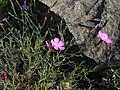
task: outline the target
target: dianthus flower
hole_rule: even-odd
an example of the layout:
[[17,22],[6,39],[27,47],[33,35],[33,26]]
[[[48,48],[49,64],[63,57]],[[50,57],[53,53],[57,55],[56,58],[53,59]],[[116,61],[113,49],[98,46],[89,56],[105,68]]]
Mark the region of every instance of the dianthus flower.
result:
[[55,38],[51,40],[51,44],[55,50],[64,50],[65,49],[64,44],[64,42],[58,38]]
[[64,44],[64,42],[58,38],[55,38],[53,39],[49,42],[46,41],[46,47],[49,49],[55,48],[53,49],[57,50],[64,50],[65,49]]

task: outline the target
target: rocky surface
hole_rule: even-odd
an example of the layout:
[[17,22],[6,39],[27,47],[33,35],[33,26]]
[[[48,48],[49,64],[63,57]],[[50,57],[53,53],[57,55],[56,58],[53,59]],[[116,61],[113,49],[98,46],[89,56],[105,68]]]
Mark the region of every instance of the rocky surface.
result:
[[[50,10],[54,11],[57,14],[64,18],[70,31],[74,36],[80,48],[84,48],[85,50],[84,54],[98,62],[108,62],[112,64],[115,63],[113,64],[120,62],[120,45],[119,47],[120,41],[120,4],[120,0],[39,0],[50,7]],[[108,34],[110,38],[114,42],[111,44],[106,44],[105,42],[101,42],[99,37],[98,35],[98,31],[100,30]],[[98,25],[96,24],[100,24],[100,27],[96,29],[94,29],[95,25]]]

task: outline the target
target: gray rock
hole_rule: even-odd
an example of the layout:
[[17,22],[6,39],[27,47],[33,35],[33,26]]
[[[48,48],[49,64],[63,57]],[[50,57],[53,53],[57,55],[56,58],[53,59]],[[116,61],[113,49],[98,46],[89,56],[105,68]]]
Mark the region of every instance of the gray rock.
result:
[[[84,54],[98,62],[110,62],[111,64],[116,61],[119,61],[120,59],[120,45],[119,47],[120,41],[120,4],[120,0],[56,0],[39,0],[49,6],[53,12],[54,11],[57,14],[64,18],[70,31],[74,36],[80,48],[85,48],[86,50],[84,53]],[[111,44],[107,44],[104,42],[100,42],[99,43],[100,39],[98,35],[98,30],[100,30],[108,34],[110,38],[114,42]],[[99,24],[100,22],[100,29],[95,30],[91,30],[96,26],[94,25]]]

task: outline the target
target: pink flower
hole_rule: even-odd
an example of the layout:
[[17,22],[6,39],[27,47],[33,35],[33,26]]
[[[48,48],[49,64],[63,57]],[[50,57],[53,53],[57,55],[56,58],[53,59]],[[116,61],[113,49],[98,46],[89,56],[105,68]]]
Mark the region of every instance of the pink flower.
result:
[[55,38],[51,40],[51,44],[55,50],[64,50],[65,49],[64,44],[65,43],[61,40],[58,39],[60,38]]
[[4,82],[6,82],[7,78],[7,73],[4,71],[2,74]]
[[109,39],[107,34],[101,31],[98,32],[100,33],[98,33],[100,38],[105,42],[109,44],[113,43],[111,42],[113,41]]

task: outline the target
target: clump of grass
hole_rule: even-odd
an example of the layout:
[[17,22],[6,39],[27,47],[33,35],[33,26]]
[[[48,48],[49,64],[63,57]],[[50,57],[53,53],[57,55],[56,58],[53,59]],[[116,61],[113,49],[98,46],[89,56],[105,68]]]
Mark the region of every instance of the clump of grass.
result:
[[1,8],[7,4],[7,0],[0,0],[0,8]]
[[[55,50],[46,48],[45,41],[48,40],[54,36],[51,35],[51,32],[45,31],[45,34],[41,34],[45,23],[44,19],[43,22],[40,26],[40,23],[37,22],[37,17],[31,10],[32,7],[28,5],[28,7],[27,8],[23,8],[18,2],[19,1],[15,1],[17,4],[17,12],[14,4],[11,0],[10,2],[13,8],[7,13],[10,17],[10,19],[3,22],[2,21],[1,30],[3,32],[3,36],[0,38],[0,42],[1,60],[0,64],[1,72],[1,76],[3,72],[7,72],[6,80],[2,79],[3,77],[2,75],[1,78],[1,89],[7,89],[16,90],[16,89],[20,90],[24,89],[41,90],[47,90],[51,88],[64,88],[65,85],[66,87],[66,83],[70,84],[67,80],[68,78],[72,79],[70,81],[71,85],[73,81],[71,76],[75,77],[74,76],[73,73],[69,73],[61,72],[59,68],[63,65],[71,63],[71,62],[64,63],[69,58],[66,54],[65,56],[65,51]],[[61,37],[59,36],[60,38],[64,40],[61,33]],[[69,84],[66,88],[70,88]],[[62,79],[58,80],[56,80],[60,78]],[[70,76],[65,76],[68,75]]]
[[[12,9],[8,10],[8,16],[10,16],[10,18],[2,22],[0,30],[2,34],[1,33],[0,40],[0,69],[1,75],[0,80],[0,89],[9,90],[63,90],[71,90],[69,89],[77,90],[78,88],[83,89],[95,89],[97,85],[100,86],[105,86],[105,85],[109,88],[110,84],[111,85],[116,88],[119,88],[119,84],[117,78],[119,78],[119,71],[112,69],[106,70],[106,72],[102,73],[103,76],[104,74],[104,79],[100,77],[102,72],[100,67],[96,65],[92,67],[86,65],[82,53],[79,49],[75,50],[76,46],[77,47],[76,43],[72,40],[66,39],[66,35],[67,33],[62,29],[66,30],[66,26],[65,28],[62,20],[60,23],[56,24],[55,28],[50,28],[49,29],[48,24],[51,19],[49,19],[48,15],[42,13],[41,16],[39,16],[33,11],[38,8],[36,6],[36,2],[29,2],[31,3],[24,2],[25,7],[21,7],[24,5],[18,4],[20,3],[16,0],[14,2],[11,0],[9,2],[12,7]],[[48,49],[45,42],[55,38],[56,36],[65,42],[65,50],[60,50]],[[39,17],[41,17],[43,14],[43,18],[39,21]],[[3,77],[3,72],[6,72],[6,76],[4,75]],[[109,80],[112,76],[112,80],[110,82]],[[99,74],[100,74],[97,78],[95,76]],[[74,47],[74,50],[71,48]],[[108,72],[110,72],[109,76]]]

